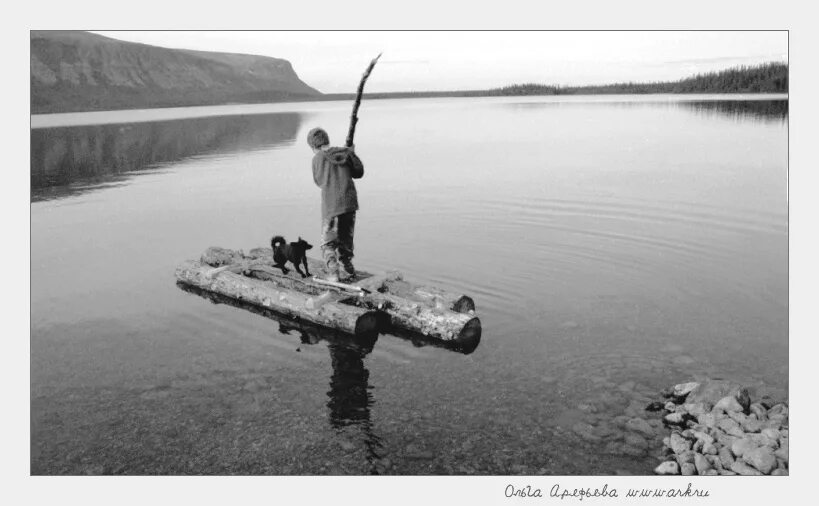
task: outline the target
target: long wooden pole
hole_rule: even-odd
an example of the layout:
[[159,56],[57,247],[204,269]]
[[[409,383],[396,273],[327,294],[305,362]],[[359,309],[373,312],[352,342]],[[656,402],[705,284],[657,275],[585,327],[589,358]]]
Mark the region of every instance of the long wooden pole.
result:
[[351,115],[349,131],[346,140],[346,147],[352,147],[353,143],[356,125],[358,121],[358,117],[357,115],[361,100],[365,83],[382,53],[378,53],[380,54],[372,60],[365,71],[359,84],[356,97]]

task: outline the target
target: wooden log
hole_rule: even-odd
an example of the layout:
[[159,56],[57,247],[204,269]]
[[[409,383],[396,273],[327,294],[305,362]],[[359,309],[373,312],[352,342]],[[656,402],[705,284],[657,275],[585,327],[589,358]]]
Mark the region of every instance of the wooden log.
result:
[[374,277],[370,280],[363,281],[358,284],[371,290],[390,294],[411,300],[422,302],[429,306],[452,311],[458,313],[475,314],[475,305],[473,299],[465,295],[448,291],[435,287],[418,285],[405,281],[400,273],[393,272],[381,277]]
[[[304,344],[314,344],[323,341],[341,345],[368,353],[371,351],[378,338],[378,333],[357,335],[357,336],[342,332],[336,329],[321,326],[305,320],[295,320],[277,311],[238,300],[179,281],[176,285],[184,291],[204,298],[215,304],[223,304],[249,311],[272,320],[279,324],[279,331],[286,335],[295,330],[300,336],[300,341]],[[438,341],[425,341],[419,344],[446,347],[446,343]]]
[[287,290],[270,283],[225,270],[216,276],[209,276],[210,266],[201,262],[188,261],[181,264],[176,271],[177,280],[203,289],[263,307],[275,310],[292,317],[301,318],[314,323],[337,329],[355,335],[378,332],[381,319],[376,311],[341,303],[338,299],[326,302],[317,307],[307,307],[311,295],[291,290]]
[[[379,312],[390,317],[386,323],[394,327],[422,334],[434,339],[446,341],[473,342],[480,339],[481,324],[474,311],[474,303],[469,297],[433,287],[420,286],[404,281],[401,273],[394,271],[375,276],[365,272],[357,272],[355,284],[371,292],[364,294],[351,292],[347,289],[316,282],[310,278],[302,278],[292,271],[285,275],[278,268],[272,267],[272,250],[268,248],[255,248],[247,255],[222,248],[209,248],[205,255],[218,264],[226,259],[235,259],[236,264],[214,268],[206,267],[204,277],[209,277],[210,273],[219,272],[216,278],[228,277],[232,279],[257,278],[262,285],[283,292],[303,295],[305,306],[310,296],[314,297],[310,304],[314,310],[318,306],[325,307],[326,303],[317,305],[315,297],[331,290],[334,301],[340,301],[343,306]],[[309,267],[316,272],[321,268],[321,262],[308,258]],[[243,301],[240,286],[234,292],[225,294]],[[385,323],[381,316],[378,321]]]
[[389,315],[391,325],[397,327],[420,333],[430,337],[447,341],[454,340],[471,340],[480,337],[481,331],[480,320],[473,315],[428,306],[422,302],[410,300],[387,293],[374,292],[361,297],[352,297],[342,300],[347,303],[382,311]]

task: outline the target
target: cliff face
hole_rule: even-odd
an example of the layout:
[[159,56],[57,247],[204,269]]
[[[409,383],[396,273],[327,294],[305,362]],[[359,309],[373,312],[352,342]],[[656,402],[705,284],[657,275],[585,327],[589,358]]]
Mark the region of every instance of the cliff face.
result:
[[288,61],[270,57],[171,49],[121,41],[85,32],[31,31],[31,113],[218,104],[236,102],[248,103],[302,99],[321,94],[300,80]]

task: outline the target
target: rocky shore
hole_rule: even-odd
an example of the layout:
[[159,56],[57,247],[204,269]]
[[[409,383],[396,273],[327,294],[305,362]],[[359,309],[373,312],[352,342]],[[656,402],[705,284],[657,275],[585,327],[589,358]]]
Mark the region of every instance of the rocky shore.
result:
[[654,401],[645,408],[649,411],[661,413],[664,425],[671,429],[671,435],[662,439],[665,451],[664,461],[653,470],[658,475],[788,475],[789,451],[789,411],[787,401],[764,396],[755,401],[751,400],[748,390],[740,385],[726,380],[707,380],[679,384],[663,392],[661,400]]

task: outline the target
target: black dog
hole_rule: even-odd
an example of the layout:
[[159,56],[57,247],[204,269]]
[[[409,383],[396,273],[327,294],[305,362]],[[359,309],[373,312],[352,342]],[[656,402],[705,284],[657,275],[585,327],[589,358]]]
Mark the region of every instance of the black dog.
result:
[[[284,237],[280,236],[274,236],[271,241],[271,245],[273,252],[274,266],[280,268],[285,275],[290,271],[285,266],[286,262],[290,261],[294,265],[297,272],[304,278],[310,275],[307,262],[306,251],[314,247],[305,241],[300,236],[297,242],[286,243]],[[299,263],[303,264],[306,274],[301,271],[299,267]]]

